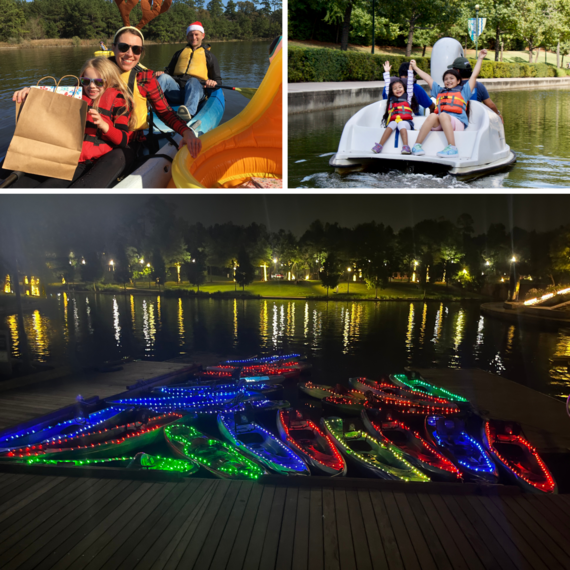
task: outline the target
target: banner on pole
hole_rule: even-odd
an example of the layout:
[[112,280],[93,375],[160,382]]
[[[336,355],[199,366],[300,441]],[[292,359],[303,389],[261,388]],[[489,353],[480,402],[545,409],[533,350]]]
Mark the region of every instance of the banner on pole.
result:
[[[486,22],[486,18],[472,18],[468,20],[468,28],[470,36],[473,42],[476,42],[476,37],[481,36],[485,27]],[[478,21],[478,27],[476,24],[477,19]],[[477,32],[477,27],[479,28]]]

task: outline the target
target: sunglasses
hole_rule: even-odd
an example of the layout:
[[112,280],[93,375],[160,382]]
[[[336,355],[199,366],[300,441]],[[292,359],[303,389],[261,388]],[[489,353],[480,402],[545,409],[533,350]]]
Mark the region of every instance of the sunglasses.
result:
[[142,46],[136,45],[131,45],[122,42],[117,45],[118,49],[121,53],[126,53],[130,49],[131,49],[133,54],[136,55],[140,55],[142,52]]
[[95,87],[100,88],[104,87],[105,82],[102,78],[97,78],[93,79],[85,77],[81,77],[80,80],[80,84],[84,87],[89,87],[91,83],[94,83]]

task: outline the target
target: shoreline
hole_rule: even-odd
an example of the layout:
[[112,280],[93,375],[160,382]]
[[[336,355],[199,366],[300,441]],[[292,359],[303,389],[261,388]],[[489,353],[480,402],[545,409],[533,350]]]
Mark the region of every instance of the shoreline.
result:
[[[382,98],[382,92],[384,88],[384,81],[348,81],[344,82],[322,82],[288,83],[287,87],[288,97],[288,114],[296,114],[336,109],[369,104],[376,102]],[[501,78],[481,79],[477,80],[491,91],[499,91],[548,88],[570,88],[570,76],[558,78]],[[425,81],[419,80],[418,85],[426,85]]]
[[[63,48],[86,47],[96,47],[100,49],[99,44],[99,40],[81,40],[80,45],[75,46],[72,39],[66,38],[61,39],[43,40],[30,40],[17,44],[11,44],[7,42],[0,42],[0,50],[26,49]],[[238,42],[255,42],[272,41],[272,38],[254,38],[245,40],[237,39],[226,39],[222,40],[216,39],[206,39],[207,43]],[[185,45],[186,41],[172,42],[160,42],[151,40],[147,40],[144,45]],[[112,38],[107,38],[106,45],[112,44]]]

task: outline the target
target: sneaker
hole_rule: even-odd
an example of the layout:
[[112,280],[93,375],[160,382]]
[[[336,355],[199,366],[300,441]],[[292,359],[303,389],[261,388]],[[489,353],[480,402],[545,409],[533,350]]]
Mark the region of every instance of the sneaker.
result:
[[443,150],[437,153],[438,158],[439,157],[446,158],[451,158],[458,157],[458,150],[456,146],[448,145],[443,149]]
[[418,143],[416,143],[412,149],[411,152],[412,155],[419,156],[425,155],[425,151],[423,149],[422,145]]
[[183,105],[181,105],[178,110],[178,116],[182,121],[186,122],[186,123],[190,121],[192,117],[190,113],[189,112],[187,107]]
[[408,155],[412,154],[412,152],[409,146],[408,145],[404,145],[402,149],[401,154]]
[[379,154],[377,153],[381,153],[383,148],[383,145],[376,143],[372,149],[373,152]]

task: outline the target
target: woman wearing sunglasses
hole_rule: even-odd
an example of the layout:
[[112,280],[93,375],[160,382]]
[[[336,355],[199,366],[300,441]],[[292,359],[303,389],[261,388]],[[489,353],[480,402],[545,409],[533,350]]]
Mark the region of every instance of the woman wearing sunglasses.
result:
[[191,156],[195,158],[201,150],[201,142],[172,109],[167,102],[163,92],[159,85],[154,72],[139,64],[144,51],[144,39],[142,33],[137,28],[129,26],[118,30],[114,37],[113,48],[115,56],[109,59],[119,67],[122,80],[128,85],[134,99],[134,114],[136,118],[136,125],[129,139],[129,146],[136,149],[144,139],[143,130],[148,128],[147,118],[148,116],[147,103],[151,105],[161,120],[183,137],[180,146],[187,145]]

